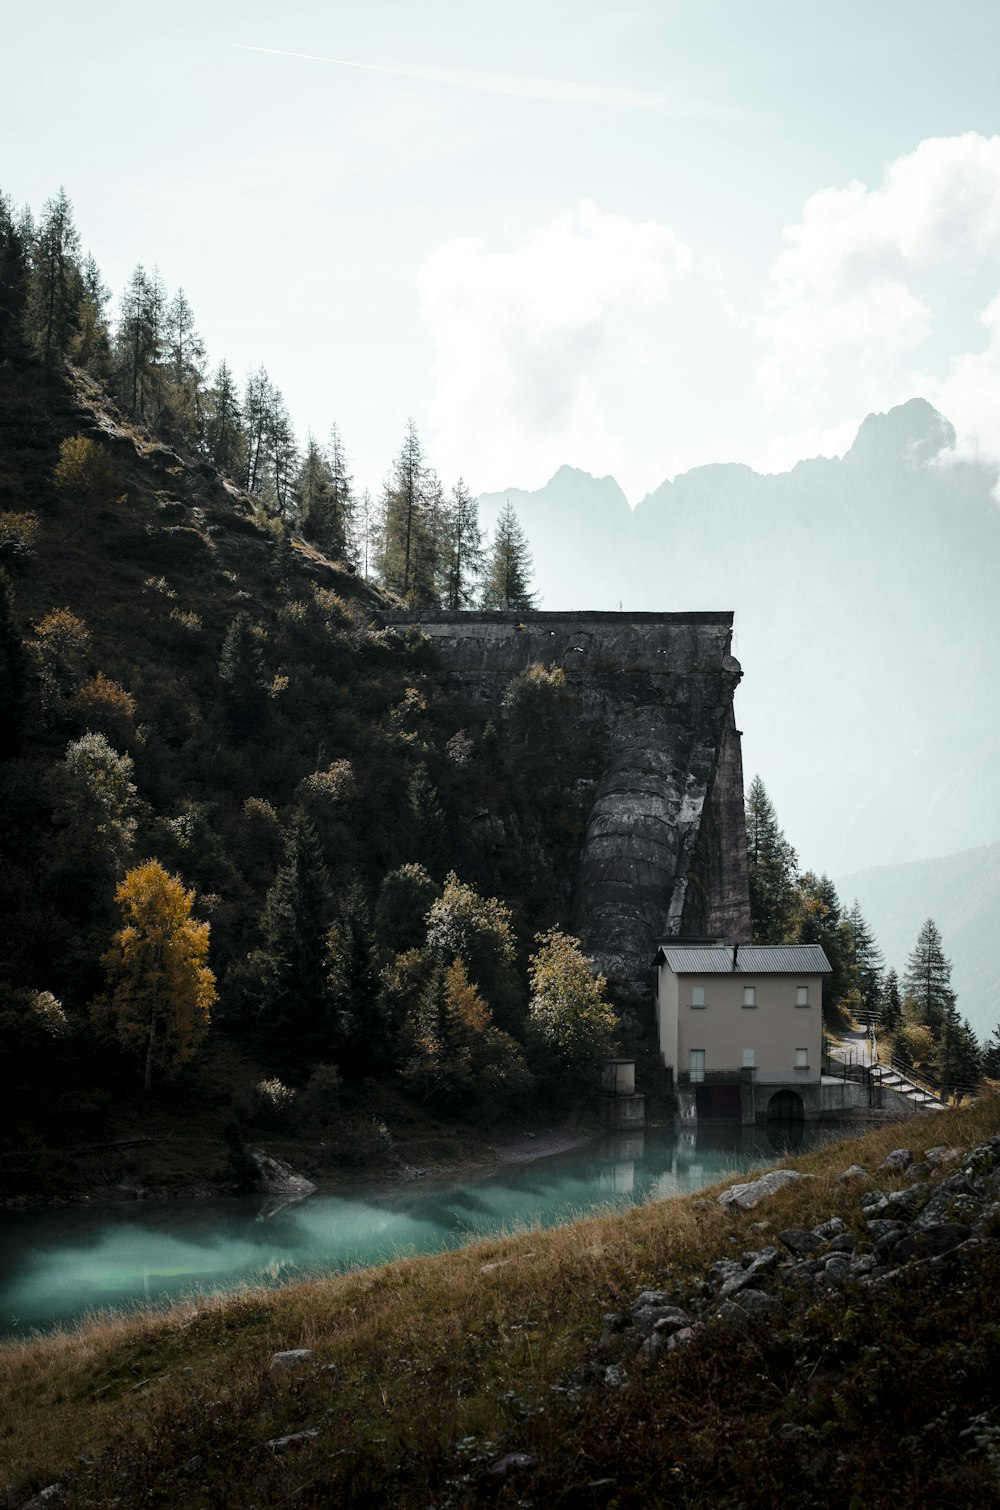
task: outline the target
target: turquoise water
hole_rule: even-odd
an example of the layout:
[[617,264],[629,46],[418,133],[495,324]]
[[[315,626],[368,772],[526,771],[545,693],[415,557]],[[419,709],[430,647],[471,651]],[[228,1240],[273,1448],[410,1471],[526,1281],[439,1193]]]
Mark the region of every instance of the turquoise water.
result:
[[[786,1150],[786,1132],[718,1125],[683,1133],[667,1128],[607,1136],[574,1151],[460,1180],[420,1180],[402,1185],[358,1187],[289,1204],[254,1196],[199,1203],[146,1203],[4,1214],[0,1228],[0,1336],[71,1321],[103,1307],[166,1302],[196,1290],[211,1291],[249,1282],[275,1284],[310,1274],[371,1266],[401,1255],[431,1253],[505,1230],[559,1224],[606,1206],[639,1204],[697,1190],[727,1174],[775,1163]],[[847,1132],[799,1124],[794,1134],[799,1149]]]

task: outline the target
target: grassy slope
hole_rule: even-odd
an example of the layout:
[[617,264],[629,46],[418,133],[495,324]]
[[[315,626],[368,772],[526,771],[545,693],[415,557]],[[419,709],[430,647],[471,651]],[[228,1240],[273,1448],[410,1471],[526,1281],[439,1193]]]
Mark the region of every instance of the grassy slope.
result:
[[[1000,1263],[995,1242],[984,1244],[971,1278],[947,1286],[924,1269],[879,1292],[854,1287],[789,1307],[778,1322],[748,1325],[736,1335],[712,1326],[696,1346],[646,1366],[629,1360],[629,1388],[612,1390],[588,1377],[605,1310],[628,1310],[639,1288],[657,1285],[697,1312],[701,1277],[712,1260],[758,1246],[780,1228],[814,1223],[836,1212],[858,1227],[857,1196],[835,1178],[850,1161],[873,1168],[892,1146],[974,1145],[1000,1128],[1000,1101],[993,1097],[968,1110],[876,1129],[861,1142],[825,1148],[793,1163],[814,1176],[745,1216],[730,1217],[712,1199],[688,1198],[279,1291],[183,1305],[164,1315],[114,1318],[62,1335],[7,1346],[0,1354],[0,1412],[8,1505],[53,1480],[67,1484],[81,1505],[241,1506],[359,1504],[414,1506],[475,1504],[745,1506],[969,1506],[995,1502],[1000,1384],[992,1364],[1000,1328]],[[301,1369],[272,1370],[272,1353],[300,1346],[315,1350]],[[514,1451],[532,1454],[538,1464],[499,1476],[486,1465]],[[317,1432],[277,1455],[266,1441],[302,1429]]]

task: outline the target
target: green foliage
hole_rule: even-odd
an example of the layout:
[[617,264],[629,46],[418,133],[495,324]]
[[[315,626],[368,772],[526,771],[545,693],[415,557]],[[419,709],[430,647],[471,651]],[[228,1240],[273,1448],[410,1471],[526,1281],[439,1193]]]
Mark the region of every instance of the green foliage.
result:
[[383,964],[394,956],[422,946],[425,938],[426,917],[431,906],[442,890],[419,863],[407,863],[386,874],[381,882],[373,917],[376,957]]
[[943,1028],[946,1016],[955,1001],[950,982],[952,966],[943,951],[941,936],[933,919],[928,918],[922,927],[905,969],[903,1013],[906,1022],[927,1025],[937,1037]]
[[131,757],[115,751],[102,733],[89,732],[68,745],[62,762],[51,770],[47,785],[52,808],[51,870],[61,884],[72,885],[83,893],[100,893],[123,874],[131,858],[136,838],[138,802]]
[[478,504],[461,477],[453,488],[443,512],[442,525],[441,582],[441,605],[452,613],[472,607],[476,601],[479,582],[483,572],[485,556],[482,535],[478,520]]
[[31,348],[47,369],[53,370],[67,355],[78,328],[83,289],[80,267],[80,239],[73,220],[72,206],[64,190],[60,189],[58,195],[44,204],[36,236],[32,245],[24,318],[25,333]]
[[467,972],[462,958],[455,958],[446,966],[425,957],[421,964],[427,978],[403,1028],[405,1058],[400,1072],[404,1084],[422,1099],[482,1121],[521,1100],[532,1082],[518,1046],[511,1037],[494,1026],[491,1012]]
[[536,1071],[547,1080],[597,1088],[603,1063],[614,1051],[618,1023],[612,1007],[603,999],[607,983],[603,975],[594,975],[577,939],[554,928],[535,937],[539,947],[529,963],[529,1042]]
[[256,728],[265,712],[267,698],[261,636],[247,611],[240,611],[233,619],[227,631],[219,661],[219,677],[223,685],[226,711],[234,732],[246,734]]
[[460,960],[501,1027],[516,1032],[523,1022],[523,1006],[515,972],[515,941],[510,908],[497,898],[483,898],[474,887],[462,882],[452,870],[446,878],[443,892],[430,906],[426,915],[426,945],[432,956],[443,962]]
[[759,776],[755,776],[747,793],[746,816],[749,892],[754,942],[776,943],[788,941],[793,924],[796,900],[795,886],[797,855],[786,839],[778,823],[775,811]]
[[868,1014],[877,1014],[881,998],[884,961],[882,953],[861,911],[859,902],[856,898],[846,920],[851,937],[853,961],[858,989],[860,993],[863,1011]]
[[84,508],[105,506],[120,497],[122,490],[122,479],[118,467],[105,446],[82,435],[75,435],[64,440],[60,447],[59,460],[54,473],[55,485],[62,495]]
[[414,607],[437,606],[437,582],[441,545],[441,520],[442,506],[439,482],[426,463],[415,425],[411,419],[381,499],[382,521],[375,557],[376,568],[384,585]]
[[531,611],[535,606],[535,597],[531,590],[532,562],[527,538],[513,508],[508,501],[500,515],[492,543],[489,549],[483,579],[481,606],[485,609],[495,609],[519,613]]
[[902,1003],[897,972],[891,968],[887,973],[883,985],[880,1009],[880,1019],[883,1032],[887,1034],[894,1034],[902,1021]]

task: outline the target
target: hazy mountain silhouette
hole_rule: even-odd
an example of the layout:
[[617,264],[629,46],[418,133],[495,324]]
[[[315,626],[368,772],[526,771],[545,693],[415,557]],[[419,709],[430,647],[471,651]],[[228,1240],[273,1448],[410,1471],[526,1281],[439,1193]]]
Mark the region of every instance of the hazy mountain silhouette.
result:
[[952,984],[958,995],[959,1009],[983,1040],[1000,1024],[1000,956],[996,947],[997,919],[1000,914],[1000,842],[940,858],[879,867],[837,879],[838,892],[848,907],[856,896],[884,951],[887,964],[902,973],[923,922],[932,916],[941,932],[944,948],[953,964]]
[[535,493],[512,489],[482,498],[485,523],[509,497],[530,538],[543,607],[638,610],[735,609],[736,651],[746,671],[738,702],[748,773],[759,770],[804,864],[834,873],[971,847],[1000,837],[1000,714],[994,651],[1000,590],[1000,519],[996,468],[955,457],[953,428],[927,401],[917,399],[865,420],[844,458],[803,460],[789,473],[764,476],[738,464],[704,466],[665,482],[630,511],[617,483],[565,467]]

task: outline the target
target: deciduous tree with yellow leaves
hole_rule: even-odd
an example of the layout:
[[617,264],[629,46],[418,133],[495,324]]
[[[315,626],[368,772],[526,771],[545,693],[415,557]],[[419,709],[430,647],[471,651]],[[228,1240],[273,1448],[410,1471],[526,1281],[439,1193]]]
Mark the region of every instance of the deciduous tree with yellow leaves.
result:
[[154,1058],[161,1073],[170,1076],[192,1057],[208,1031],[210,1009],[217,997],[214,974],[207,965],[210,925],[192,918],[195,895],[153,859],[129,871],[115,893],[124,921],[103,961],[108,974],[108,992],[93,1005],[94,1019],[110,1028],[123,1050],[145,1057],[144,1089],[151,1090]]

